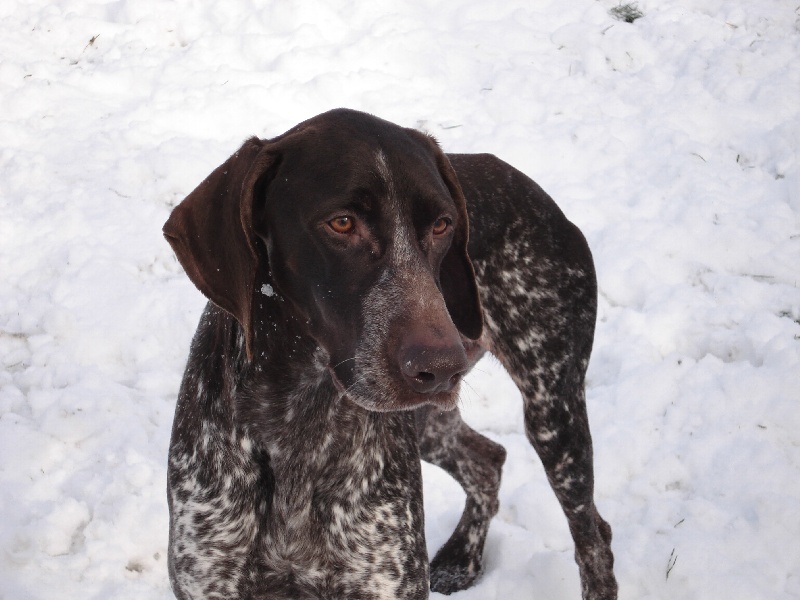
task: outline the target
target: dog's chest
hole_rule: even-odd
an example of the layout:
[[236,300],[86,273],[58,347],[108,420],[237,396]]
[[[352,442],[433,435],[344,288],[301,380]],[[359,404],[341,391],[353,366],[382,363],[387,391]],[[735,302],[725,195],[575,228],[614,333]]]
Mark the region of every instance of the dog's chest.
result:
[[316,428],[312,414],[282,415],[284,422],[283,433],[263,440],[269,455],[274,488],[266,521],[259,540],[257,587],[267,590],[285,589],[287,597],[358,598],[427,598],[428,563],[425,548],[420,467],[412,414],[370,414],[360,409],[348,414],[346,407],[340,405],[324,416],[326,427]]

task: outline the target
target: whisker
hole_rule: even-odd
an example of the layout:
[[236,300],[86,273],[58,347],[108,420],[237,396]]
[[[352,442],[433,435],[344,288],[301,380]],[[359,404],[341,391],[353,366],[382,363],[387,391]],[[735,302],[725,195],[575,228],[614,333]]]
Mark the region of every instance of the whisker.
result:
[[365,375],[358,378],[349,386],[342,392],[341,396],[347,395],[353,387],[355,387],[357,384],[366,379],[366,375]]
[[[478,397],[480,395],[475,388],[466,381],[462,379],[461,384],[462,387],[459,388],[457,399],[457,406],[464,406],[467,400],[470,400]],[[471,398],[468,398],[469,394],[465,394],[464,386],[468,387],[471,394]]]
[[[469,382],[464,379],[461,380],[461,385],[468,387],[471,392],[477,396],[478,392]],[[463,386],[459,391],[460,396],[463,390]]]
[[333,366],[334,369],[340,366],[349,361],[355,361],[356,359],[355,357],[351,357],[343,360],[339,363]]

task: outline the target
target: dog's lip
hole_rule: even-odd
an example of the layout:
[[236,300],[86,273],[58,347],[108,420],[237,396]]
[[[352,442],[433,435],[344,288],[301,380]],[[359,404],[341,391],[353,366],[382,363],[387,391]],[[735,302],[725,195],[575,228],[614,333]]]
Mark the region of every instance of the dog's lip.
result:
[[341,395],[350,399],[353,403],[373,412],[389,412],[413,410],[429,404],[443,411],[449,411],[455,409],[458,403],[458,391],[460,379],[449,390],[432,393],[423,393],[417,392],[404,385],[405,391],[397,401],[365,405],[349,392],[352,385],[347,386],[337,374],[333,366],[329,366],[328,370],[331,376],[332,383]]
[[397,406],[387,408],[386,411],[392,411],[415,410],[423,406],[429,405],[437,408],[442,411],[450,411],[456,408],[458,403],[458,395],[456,390],[451,391],[427,394],[410,391],[407,396],[402,399]]
[[432,395],[424,394],[410,393],[409,396],[413,395],[417,397],[409,399],[404,398],[397,402],[367,406],[364,406],[355,399],[351,398],[353,402],[372,412],[395,412],[412,411],[427,405],[433,406],[444,412],[451,411],[457,407],[458,399],[456,394],[438,394]]
[[434,394],[417,394],[418,396],[423,397],[421,401],[415,404],[413,408],[417,408],[424,405],[431,405],[438,408],[443,411],[450,411],[456,408],[458,403],[458,396],[457,389],[455,388],[446,392],[442,392]]

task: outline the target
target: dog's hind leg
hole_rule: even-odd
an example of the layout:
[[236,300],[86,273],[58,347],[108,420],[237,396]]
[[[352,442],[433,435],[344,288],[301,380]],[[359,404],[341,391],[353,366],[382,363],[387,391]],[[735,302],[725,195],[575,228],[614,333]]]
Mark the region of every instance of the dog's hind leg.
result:
[[462,420],[458,410],[443,412],[430,406],[417,411],[417,422],[420,452],[422,459],[443,469],[461,485],[466,493],[465,507],[460,520],[453,534],[437,553],[431,563],[431,590],[446,594],[467,588],[472,585],[482,571],[483,549],[491,518],[496,514],[499,506],[498,496],[502,467],[506,457],[504,448],[473,430]]
[[572,389],[569,393],[551,395],[547,393],[533,394],[524,390],[525,404],[524,414],[526,434],[543,463],[548,479],[565,514],[575,546],[575,558],[580,570],[583,599],[588,600],[617,600],[617,586],[613,572],[613,556],[610,546],[612,534],[610,526],[600,515],[595,505],[594,498],[592,447],[583,389]]
[[[592,346],[596,311],[596,289],[591,259],[581,237],[574,236],[576,249],[563,252],[559,262],[541,261],[524,267],[508,268],[507,264],[522,265],[520,257],[501,256],[506,262],[505,270],[493,265],[478,264],[487,335],[491,341],[490,349],[502,363],[522,393],[526,435],[541,459],[550,484],[565,514],[575,545],[575,557],[580,571],[583,600],[616,600],[617,586],[614,576],[610,526],[601,518],[595,505],[592,443],[586,407],[584,382]],[[583,259],[570,265],[566,260],[569,256]],[[508,247],[524,248],[525,244],[518,241]]]
[[530,377],[515,377],[523,394],[525,429],[527,437],[539,455],[552,488],[565,514],[575,546],[575,558],[579,567],[583,600],[617,600],[617,586],[613,572],[614,559],[611,549],[611,528],[598,512],[594,502],[593,453],[581,376],[574,375],[571,382],[560,389],[552,381],[542,380],[534,383]]

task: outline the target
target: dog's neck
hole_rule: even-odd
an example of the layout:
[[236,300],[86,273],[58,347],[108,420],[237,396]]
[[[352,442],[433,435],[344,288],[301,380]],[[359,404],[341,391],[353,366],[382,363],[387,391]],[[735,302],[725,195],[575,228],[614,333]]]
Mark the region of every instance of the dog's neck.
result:
[[[276,493],[287,495],[287,502],[321,492],[294,488],[295,481],[302,480],[302,485],[316,485],[315,480],[330,482],[330,473],[341,467],[360,487],[371,488],[371,482],[379,477],[394,453],[417,453],[414,413],[381,413],[368,411],[354,403],[334,384],[327,353],[305,331],[302,319],[287,309],[287,303],[276,295],[262,299],[260,307],[252,356],[248,361],[243,348],[244,338],[239,325],[226,314],[219,313],[220,319],[234,332],[226,335],[232,371],[236,373],[236,393],[227,395],[230,405],[220,407],[220,411],[231,413],[230,424],[236,436],[247,438],[256,449],[269,457],[269,467],[275,477]],[[325,490],[326,495],[337,491],[353,495],[343,487]]]
[[[312,588],[328,587],[331,597],[345,597],[369,580],[377,589],[386,586],[373,553],[386,535],[399,540],[382,560],[390,562],[399,579],[390,585],[407,586],[416,581],[427,581],[427,565],[422,510],[422,486],[414,416],[412,412],[376,413],[353,404],[333,383],[326,353],[300,331],[277,331],[281,327],[291,327],[291,320],[261,323],[267,334],[261,337],[258,356],[243,369],[235,407],[235,423],[262,453],[262,478],[267,488],[269,509],[264,523],[260,569],[278,579],[268,585],[304,581]],[[327,573],[340,572],[343,580],[332,579],[330,583],[316,582],[314,573]],[[291,347],[270,343],[269,331],[275,331],[275,340],[293,340]],[[356,573],[365,574],[361,583],[345,581]],[[297,540],[315,540],[311,545]]]
[[277,481],[291,483],[294,474],[302,472],[306,483],[319,473],[321,479],[327,480],[332,469],[346,462],[346,472],[369,479],[377,477],[388,459],[387,452],[416,452],[416,436],[413,413],[381,413],[368,411],[352,402],[334,383],[328,355],[303,329],[298,319],[282,314],[272,315],[265,311],[261,316],[255,354],[251,361],[243,367],[234,411],[236,424],[267,453]]

